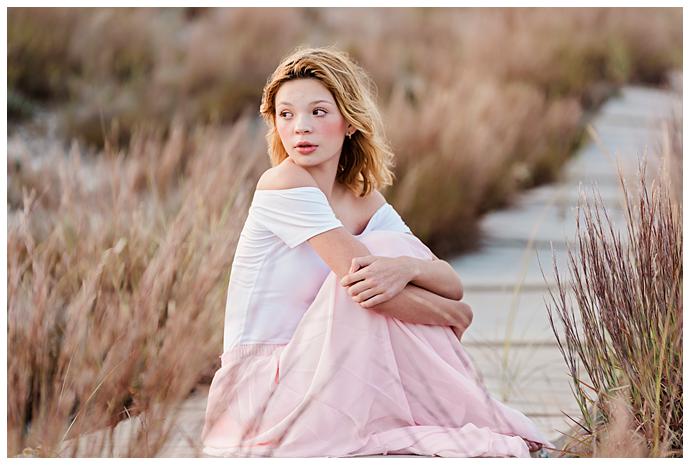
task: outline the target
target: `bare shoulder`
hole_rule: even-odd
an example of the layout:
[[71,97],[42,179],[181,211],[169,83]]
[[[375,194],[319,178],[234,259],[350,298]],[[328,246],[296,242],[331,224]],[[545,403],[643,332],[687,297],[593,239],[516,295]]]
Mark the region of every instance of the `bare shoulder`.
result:
[[269,190],[286,189],[298,187],[318,187],[313,177],[307,170],[286,158],[284,161],[274,167],[268,169],[262,174],[257,183],[256,190]]

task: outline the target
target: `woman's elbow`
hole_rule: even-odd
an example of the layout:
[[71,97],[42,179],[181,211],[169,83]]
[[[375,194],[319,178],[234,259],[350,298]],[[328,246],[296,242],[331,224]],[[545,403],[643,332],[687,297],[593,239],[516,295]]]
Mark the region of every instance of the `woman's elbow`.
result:
[[458,280],[458,284],[454,287],[454,294],[453,299],[456,300],[461,301],[464,296],[464,290],[462,284]]
[[464,295],[464,291],[461,279],[460,278],[457,273],[451,265],[447,262],[445,262],[453,277],[455,282],[453,284],[451,292],[451,299],[456,300],[461,300]]
[[462,284],[459,279],[458,279],[456,283],[449,289],[449,293],[448,298],[459,301],[464,297],[464,290]]
[[456,314],[457,322],[456,326],[466,329],[469,327],[472,322],[473,318],[473,312],[471,307],[467,303],[458,301],[456,305]]

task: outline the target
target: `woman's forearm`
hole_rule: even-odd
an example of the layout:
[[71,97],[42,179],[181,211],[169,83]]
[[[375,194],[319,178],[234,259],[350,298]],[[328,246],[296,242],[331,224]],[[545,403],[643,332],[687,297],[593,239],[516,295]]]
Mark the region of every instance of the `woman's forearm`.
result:
[[455,300],[461,300],[463,296],[463,289],[461,279],[450,264],[443,260],[438,259],[434,260],[425,260],[412,257],[402,257],[406,262],[405,266],[408,266],[413,274],[410,283],[444,297]]
[[466,330],[472,320],[472,312],[470,307],[463,302],[441,296],[435,293],[412,284],[408,284],[402,291],[392,298],[380,304],[367,308],[382,314],[410,323],[455,327],[461,331]]

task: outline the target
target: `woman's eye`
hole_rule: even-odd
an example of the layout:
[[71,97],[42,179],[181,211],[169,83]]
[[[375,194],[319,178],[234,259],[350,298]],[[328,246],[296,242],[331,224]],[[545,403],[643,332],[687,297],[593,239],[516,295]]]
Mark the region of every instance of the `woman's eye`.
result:
[[[326,110],[319,108],[313,110],[313,114],[317,116],[322,116],[326,114]],[[283,118],[288,118],[292,117],[292,113],[288,111],[283,111],[279,113],[279,116]]]

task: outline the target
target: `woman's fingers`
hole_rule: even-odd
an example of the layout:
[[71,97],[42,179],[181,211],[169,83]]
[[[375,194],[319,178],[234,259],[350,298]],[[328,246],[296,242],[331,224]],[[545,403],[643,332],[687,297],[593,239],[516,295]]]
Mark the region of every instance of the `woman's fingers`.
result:
[[379,257],[371,255],[366,256],[354,257],[351,262],[351,266],[349,272],[349,273],[353,273],[360,269],[365,267],[376,261]]
[[348,293],[354,298],[361,294],[361,293],[373,288],[372,283],[366,280],[363,280],[349,287]]
[[376,288],[370,288],[360,293],[356,296],[354,298],[355,301],[359,302],[363,302],[379,294],[383,293],[384,292],[380,289]]
[[360,303],[363,307],[369,308],[389,300],[389,295],[385,292],[383,292],[365,301]]
[[366,269],[362,268],[354,272],[349,273],[341,279],[340,283],[344,286],[348,286],[361,280],[365,279],[365,270]]

